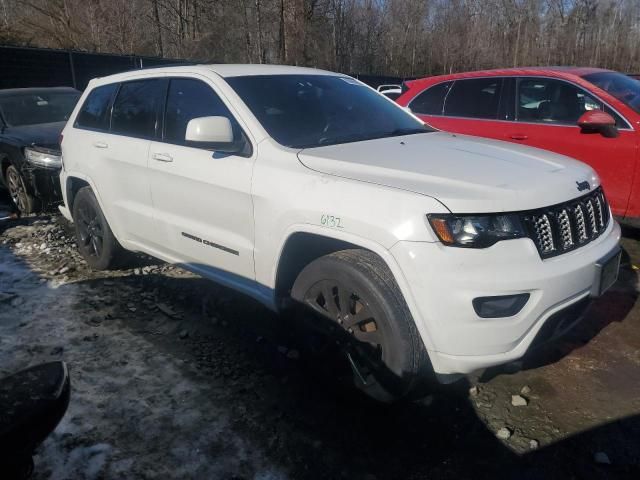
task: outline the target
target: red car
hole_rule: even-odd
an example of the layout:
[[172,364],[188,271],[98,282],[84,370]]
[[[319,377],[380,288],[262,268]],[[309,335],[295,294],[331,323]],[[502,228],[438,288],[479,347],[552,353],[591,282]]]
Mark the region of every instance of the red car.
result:
[[480,136],[542,148],[578,159],[594,167],[600,176],[614,215],[628,224],[640,226],[640,168],[636,167],[640,160],[638,149],[640,142],[640,81],[614,71],[591,68],[558,67],[491,70],[432,77],[406,82],[403,87],[405,91],[396,101],[435,128],[456,133]]

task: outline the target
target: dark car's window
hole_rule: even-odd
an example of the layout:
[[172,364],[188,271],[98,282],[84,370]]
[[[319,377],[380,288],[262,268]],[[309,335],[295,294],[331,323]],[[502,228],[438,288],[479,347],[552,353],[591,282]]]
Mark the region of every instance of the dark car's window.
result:
[[112,84],[94,88],[89,94],[76,118],[75,127],[96,130],[102,130],[107,131],[109,128],[109,109],[113,96],[117,89],[118,84]]
[[518,80],[517,95],[517,111],[518,121],[531,122],[541,122],[545,123],[575,125],[580,116],[588,110],[602,110],[602,103],[576,86],[561,80],[546,78],[527,78]]
[[640,81],[625,75],[615,72],[601,72],[585,75],[583,78],[605,91],[617,99],[624,103],[640,114]]
[[35,93],[21,93],[10,96],[4,96],[0,97],[0,114],[8,126],[21,126],[66,121],[69,117],[78,100],[80,94],[76,92],[37,92]]
[[149,80],[139,80],[122,83],[113,105],[111,121],[111,133],[121,134],[134,137],[151,138],[155,137],[156,126],[164,96],[166,92],[166,83],[161,79],[151,79]]
[[389,98],[393,100],[396,100],[401,94],[401,92],[387,92],[383,91],[382,94]]
[[170,84],[165,113],[164,136],[164,141],[177,144],[185,144],[185,135],[188,122],[194,118],[212,116],[223,116],[229,118],[233,126],[235,138],[239,138],[240,128],[231,113],[216,93],[207,85],[201,81],[192,79],[172,79]]
[[495,76],[495,78],[490,78],[459,80],[455,81],[450,91],[446,97],[444,112],[445,116],[451,116],[475,118],[494,119],[498,117],[502,79]]
[[280,144],[295,148],[308,148],[410,134],[423,133],[431,131],[409,114],[371,89],[350,78],[330,75],[264,75],[226,78],[228,82],[271,136]]
[[451,86],[452,82],[445,82],[431,87],[421,93],[410,102],[409,106],[412,112],[417,114],[432,115],[442,115],[445,98]]

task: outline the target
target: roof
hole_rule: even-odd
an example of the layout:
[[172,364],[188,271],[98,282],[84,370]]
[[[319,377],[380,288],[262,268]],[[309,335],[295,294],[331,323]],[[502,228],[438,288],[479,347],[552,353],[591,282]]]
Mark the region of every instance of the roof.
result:
[[19,95],[25,95],[43,93],[51,93],[55,92],[64,93],[79,93],[79,91],[71,87],[35,87],[33,88],[20,88],[4,89],[0,89],[0,97],[5,97]]
[[311,68],[284,65],[248,64],[218,64],[216,65],[204,65],[223,77],[247,76],[268,75],[299,75],[303,74],[308,75],[339,75],[329,71]]
[[99,78],[99,84],[156,75],[167,75],[183,73],[196,73],[200,72],[205,74],[213,72],[224,78],[243,76],[276,75],[343,75],[333,72],[311,68],[282,65],[250,64],[192,64],[194,65],[166,66],[133,70]]
[[556,66],[558,67],[526,67],[484,70],[469,72],[463,72],[446,75],[428,77],[406,82],[410,87],[436,83],[442,81],[453,80],[465,78],[487,77],[494,76],[515,76],[542,75],[563,78],[571,78],[582,77],[589,74],[601,72],[610,72],[611,70],[587,67]]

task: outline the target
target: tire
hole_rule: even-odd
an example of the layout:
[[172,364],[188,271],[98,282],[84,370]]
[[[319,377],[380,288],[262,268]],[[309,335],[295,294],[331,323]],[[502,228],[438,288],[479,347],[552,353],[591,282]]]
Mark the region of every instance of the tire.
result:
[[433,371],[425,348],[402,294],[386,264],[375,253],[365,250],[353,249],[340,251],[318,258],[304,268],[294,283],[291,294],[295,302],[304,307],[303,311],[315,313],[313,322],[327,320],[326,330],[335,337],[352,368],[355,384],[369,396],[385,403],[421,396],[433,378]]
[[83,187],[77,192],[73,205],[73,216],[78,247],[81,254],[92,270],[107,270],[117,266],[123,257],[123,249],[118,242],[112,232],[93,192],[90,187]]
[[7,168],[5,175],[7,187],[10,197],[20,213],[25,215],[35,213],[39,207],[39,203],[35,197],[28,190],[23,177],[16,168],[15,166],[11,165]]

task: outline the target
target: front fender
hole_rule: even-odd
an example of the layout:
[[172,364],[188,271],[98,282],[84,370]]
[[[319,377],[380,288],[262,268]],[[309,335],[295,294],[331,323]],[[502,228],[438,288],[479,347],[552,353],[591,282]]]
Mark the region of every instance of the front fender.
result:
[[406,302],[427,350],[433,350],[427,326],[420,318],[420,313],[404,273],[388,248],[373,240],[349,232],[330,230],[325,227],[307,224],[295,224],[287,228],[278,242],[280,246],[271,273],[268,285],[275,290],[278,272],[285,246],[290,238],[295,234],[304,233],[333,240],[339,240],[370,251],[378,255],[385,263],[391,272]]

